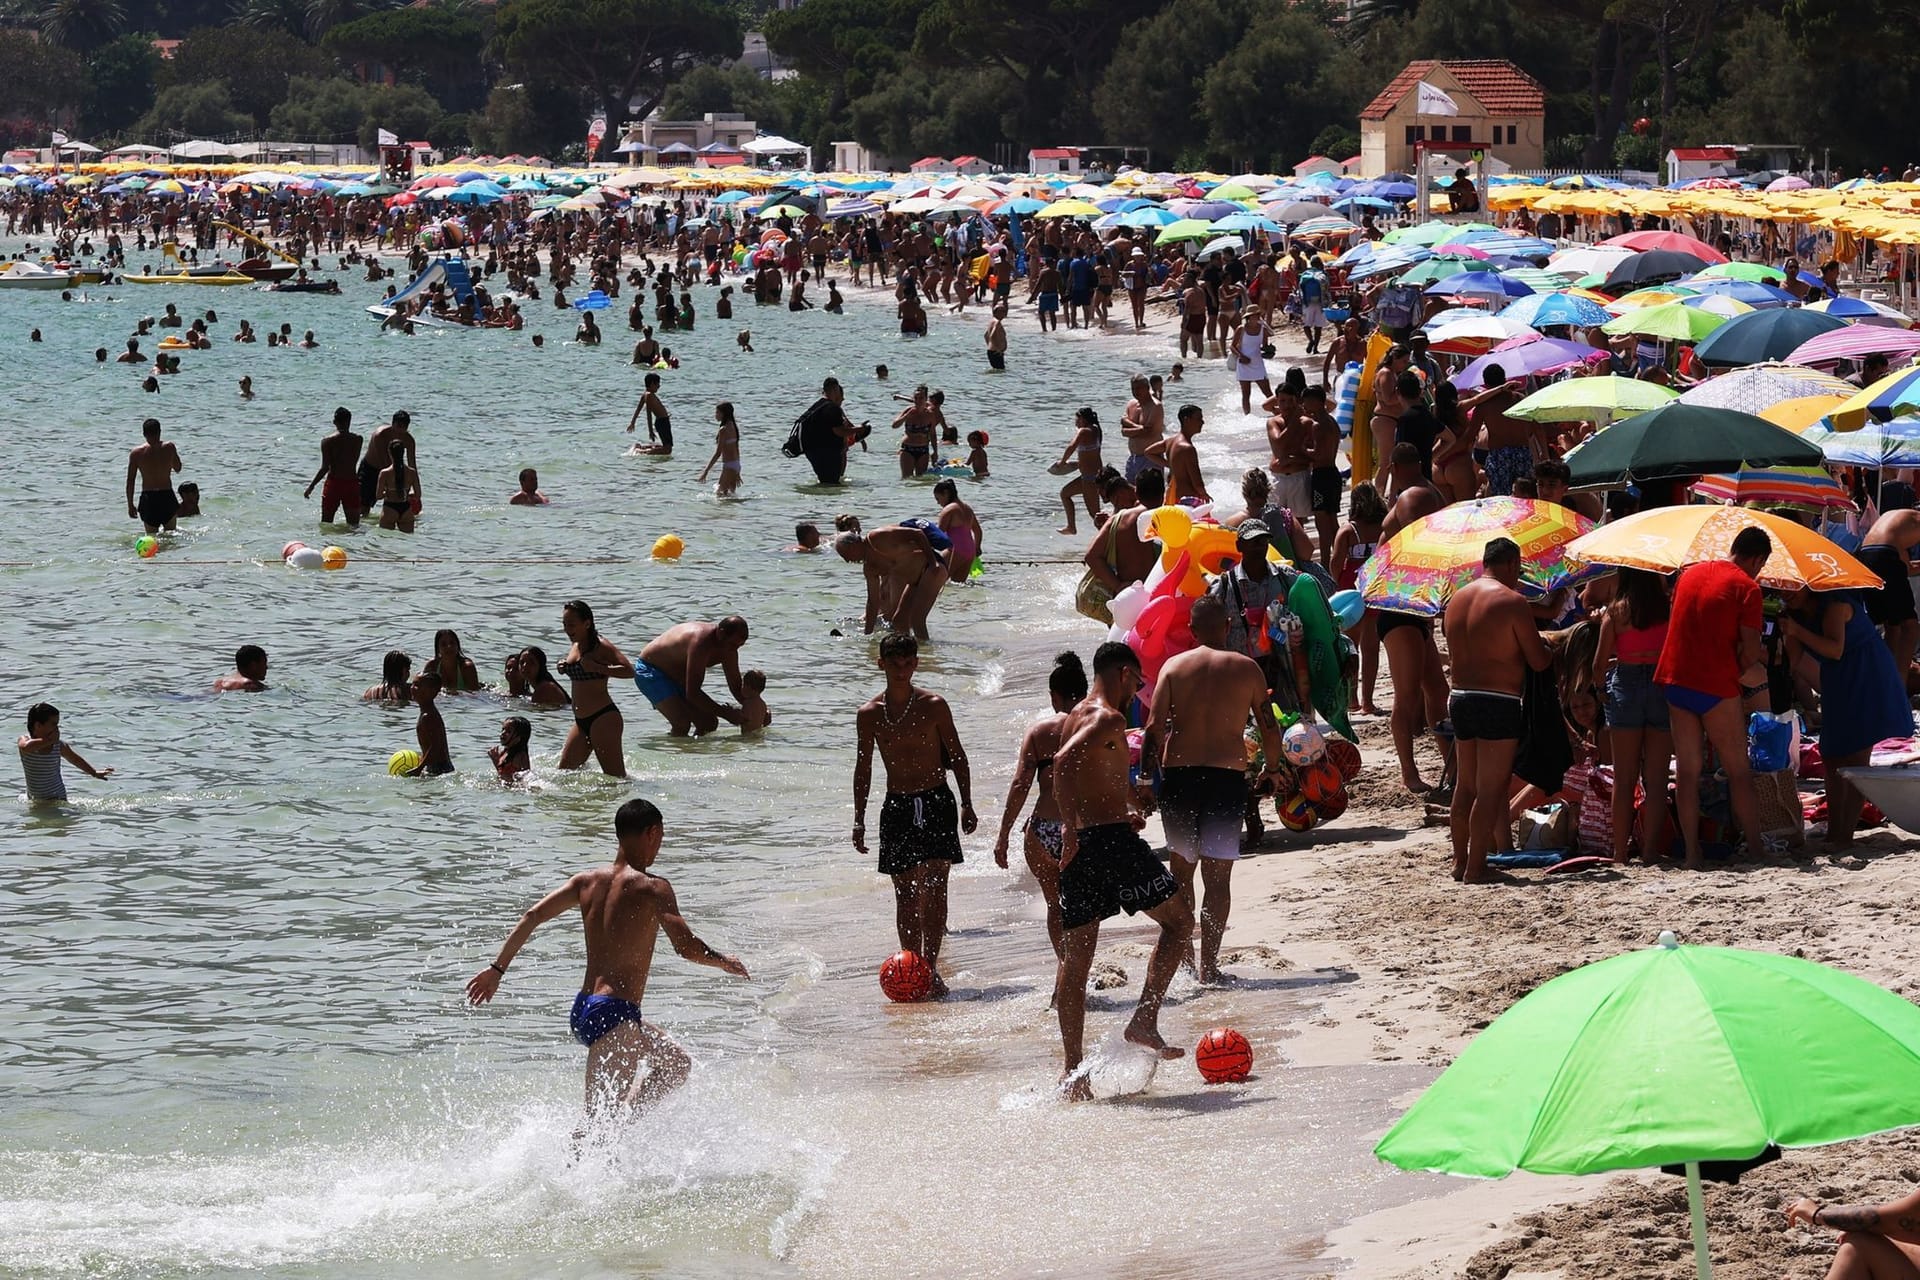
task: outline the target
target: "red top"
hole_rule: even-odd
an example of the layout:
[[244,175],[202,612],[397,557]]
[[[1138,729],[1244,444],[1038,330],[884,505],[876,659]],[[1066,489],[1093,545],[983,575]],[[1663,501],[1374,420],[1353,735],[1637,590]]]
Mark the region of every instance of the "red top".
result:
[[1761,592],[1755,581],[1727,560],[1695,564],[1686,568],[1678,579],[1666,638],[1655,674],[1655,683],[1677,685],[1722,698],[1736,697],[1740,694],[1739,632],[1744,627],[1759,631],[1763,625]]

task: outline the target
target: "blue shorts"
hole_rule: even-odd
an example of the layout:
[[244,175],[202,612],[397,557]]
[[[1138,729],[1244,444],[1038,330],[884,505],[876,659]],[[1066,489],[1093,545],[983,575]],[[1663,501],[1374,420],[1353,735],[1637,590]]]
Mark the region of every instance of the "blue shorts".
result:
[[570,1015],[570,1028],[575,1038],[584,1045],[590,1046],[622,1023],[642,1024],[643,1020],[640,1005],[612,996],[596,995],[581,991],[576,996]]
[[653,706],[657,707],[666,701],[677,698],[684,698],[685,692],[679,683],[662,671],[641,660],[636,662],[634,680],[637,687]]
[[1698,716],[1703,716],[1725,700],[1719,696],[1676,684],[1661,685],[1668,705]]
[[1605,722],[1609,728],[1666,731],[1670,729],[1669,706],[1665,687],[1653,684],[1654,664],[1616,663],[1609,674],[1605,691]]
[[1040,292],[1037,297],[1037,313],[1042,314],[1050,314],[1057,313],[1059,306],[1059,294],[1052,292]]

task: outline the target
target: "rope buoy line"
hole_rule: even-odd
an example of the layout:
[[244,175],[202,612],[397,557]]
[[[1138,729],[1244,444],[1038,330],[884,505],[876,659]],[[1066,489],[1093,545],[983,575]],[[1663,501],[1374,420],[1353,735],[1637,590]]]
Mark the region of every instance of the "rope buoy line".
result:
[[[650,556],[568,559],[509,559],[431,558],[425,557],[357,560],[353,562],[356,567],[383,565],[484,565],[522,567],[629,565],[654,562]],[[242,565],[272,566],[268,559],[184,559],[155,556],[145,563],[186,567],[220,567]],[[1079,559],[995,559],[990,563],[997,566],[1026,567],[1082,564]],[[0,561],[0,568],[16,568],[61,567],[52,562]]]

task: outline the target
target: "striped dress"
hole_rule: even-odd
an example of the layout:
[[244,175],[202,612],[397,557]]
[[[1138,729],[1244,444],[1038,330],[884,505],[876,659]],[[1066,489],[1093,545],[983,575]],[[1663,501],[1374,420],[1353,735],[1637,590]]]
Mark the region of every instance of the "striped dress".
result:
[[21,756],[29,798],[35,800],[62,800],[68,798],[62,775],[60,749],[57,745],[53,750],[42,752],[22,751]]

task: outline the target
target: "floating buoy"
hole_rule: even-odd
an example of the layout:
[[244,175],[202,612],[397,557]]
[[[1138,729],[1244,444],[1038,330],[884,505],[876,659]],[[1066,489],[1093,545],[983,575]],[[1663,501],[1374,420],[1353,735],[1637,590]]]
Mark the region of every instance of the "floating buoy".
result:
[[683,540],[677,535],[665,534],[657,538],[652,548],[652,558],[659,560],[677,560],[683,554],[685,547]]
[[303,546],[288,556],[286,562],[290,568],[305,570],[317,570],[322,568],[324,563],[323,552],[319,549]]
[[302,549],[307,545],[297,540],[288,542],[283,548],[282,553],[283,562],[287,560],[297,551]]
[[344,549],[338,546],[328,546],[321,551],[321,564],[324,569],[331,570],[336,570],[344,568],[348,561],[348,556]]

